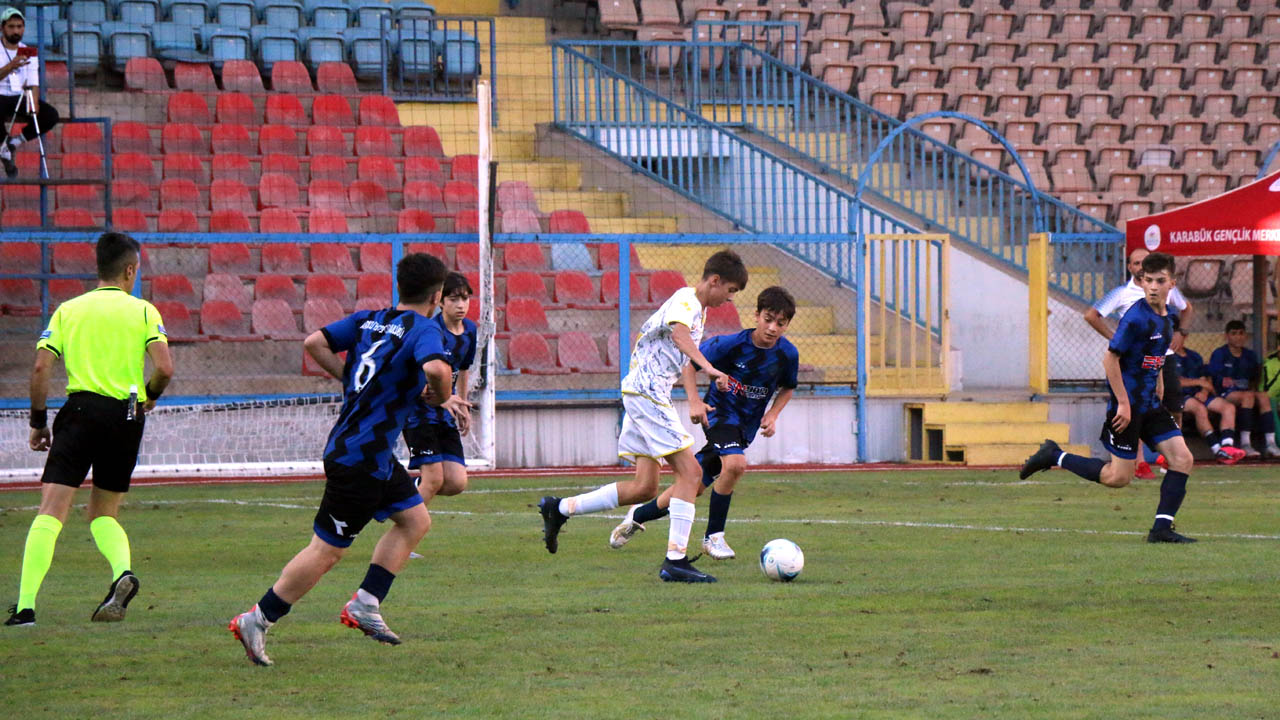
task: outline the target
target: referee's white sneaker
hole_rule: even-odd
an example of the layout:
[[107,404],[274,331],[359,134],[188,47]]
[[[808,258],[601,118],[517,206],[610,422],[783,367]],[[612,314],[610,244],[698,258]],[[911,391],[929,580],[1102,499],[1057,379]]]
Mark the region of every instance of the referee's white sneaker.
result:
[[736,555],[732,548],[725,541],[723,532],[715,533],[710,536],[704,537],[702,546],[704,553],[717,560],[723,560],[734,559]]
[[643,525],[634,521],[633,517],[638,505],[632,505],[629,509],[623,521],[611,531],[609,546],[614,549],[618,549],[624,546],[636,534],[645,530]]

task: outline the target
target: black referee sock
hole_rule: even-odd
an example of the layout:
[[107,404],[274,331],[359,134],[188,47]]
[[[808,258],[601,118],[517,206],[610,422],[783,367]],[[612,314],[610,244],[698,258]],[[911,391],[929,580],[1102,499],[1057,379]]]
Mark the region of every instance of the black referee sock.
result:
[[669,509],[658,508],[658,500],[656,498],[636,508],[632,518],[634,522],[643,524],[652,520],[656,520],[669,515]]
[[377,598],[380,603],[384,601],[395,578],[394,574],[378,564],[371,563],[364,579],[359,587]]
[[1185,473],[1171,470],[1166,473],[1161,485],[1160,499],[1154,523],[1152,530],[1158,530],[1171,527],[1175,516],[1186,494],[1186,486],[1189,476]]
[[265,619],[269,622],[273,623],[277,621],[282,617],[290,612],[291,608],[291,604],[284,601],[275,593],[273,588],[269,588],[258,603],[258,607]]
[[1081,456],[1068,453],[1064,453],[1059,462],[1059,466],[1087,480],[1094,482],[1100,482],[1101,469],[1107,464],[1102,460],[1095,458]]

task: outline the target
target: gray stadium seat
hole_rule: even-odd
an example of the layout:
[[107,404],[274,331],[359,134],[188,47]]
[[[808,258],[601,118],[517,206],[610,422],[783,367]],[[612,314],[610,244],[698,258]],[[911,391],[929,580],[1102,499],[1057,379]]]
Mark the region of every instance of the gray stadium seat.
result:
[[393,17],[391,6],[380,0],[350,0],[349,5],[351,9],[355,27],[378,29],[381,25],[381,21],[384,17],[389,20]]
[[160,20],[160,8],[158,0],[112,0],[113,13],[119,22],[133,24],[137,26],[144,25],[150,25]]
[[250,30],[255,56],[259,65],[265,73],[269,74],[273,65],[277,62],[284,60],[300,61],[300,50],[296,31],[282,28],[262,25],[256,25]]
[[69,60],[69,71],[76,73],[89,73],[96,72],[101,60],[101,35],[97,24],[79,22],[75,23],[59,20],[51,23],[54,39],[54,45],[67,53]]
[[156,56],[163,60],[167,60],[196,63],[209,61],[209,57],[199,51],[196,36],[196,27],[177,23],[156,23],[152,28],[152,45]]
[[103,0],[78,0],[70,5],[68,12],[68,19],[73,22],[99,24],[108,21],[107,3]]
[[151,40],[150,27],[146,25],[137,25],[122,21],[101,23],[100,30],[102,35],[106,40],[106,53],[114,70],[123,73],[129,59],[135,57],[147,57],[151,55]]
[[196,26],[205,24],[209,18],[210,11],[208,0],[164,0],[161,5],[164,18],[171,22]]
[[249,0],[217,0],[213,7],[213,18],[219,25],[239,27],[247,30],[251,28],[256,14],[253,3]]
[[303,26],[303,8],[300,2],[293,0],[254,0],[255,9],[262,24],[280,28],[297,29]]
[[333,29],[341,31],[353,24],[353,12],[349,5],[341,0],[306,0],[305,7],[305,15],[312,27]]
[[249,32],[243,29],[212,24],[203,24],[201,28],[201,45],[205,52],[210,55],[214,68],[220,70],[225,62],[231,60],[253,60],[252,45]]
[[357,78],[372,79],[380,77],[382,67],[386,54],[386,47],[382,39],[380,31],[376,28],[365,27],[349,28],[343,34],[347,47],[347,54]]
[[342,63],[346,62],[344,38],[340,31],[329,28],[322,28],[311,27],[301,29],[298,34],[306,64],[314,73],[321,63],[334,62]]

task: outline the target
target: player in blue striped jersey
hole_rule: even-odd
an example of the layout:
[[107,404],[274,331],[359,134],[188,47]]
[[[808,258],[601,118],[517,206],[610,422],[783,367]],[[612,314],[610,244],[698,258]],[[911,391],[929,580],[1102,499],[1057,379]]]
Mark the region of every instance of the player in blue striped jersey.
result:
[[399,638],[386,626],[379,611],[394,579],[429,526],[429,516],[415,485],[394,454],[395,443],[415,400],[429,387],[428,401],[462,413],[466,405],[450,394],[451,370],[445,357],[440,325],[431,321],[447,271],[440,260],[417,252],[406,256],[396,268],[401,303],[395,308],[358,312],[312,333],[304,342],[305,349],[318,364],[343,383],[343,403],[324,450],[325,492],[315,519],[312,541],[285,566],[278,580],[251,610],[235,617],[229,626],[255,665],[272,665],[265,651],[265,634],[272,624],[289,611],[345,554],[352,541],[370,520],[392,520],[393,525],[377,544],[365,578],[340,615],[342,622],[385,644],[399,644]]
[[1186,494],[1186,486],[1193,459],[1180,430],[1167,408],[1162,405],[1163,379],[1162,370],[1175,327],[1165,302],[1173,286],[1175,263],[1173,256],[1157,252],[1148,255],[1142,260],[1140,284],[1146,294],[1126,311],[1103,356],[1103,364],[1111,393],[1100,439],[1112,456],[1109,462],[1063,452],[1053,440],[1047,440],[1023,465],[1019,478],[1024,479],[1037,472],[1058,466],[1086,479],[1114,488],[1125,487],[1131,482],[1140,441],[1153,446],[1168,460],[1168,469],[1161,486],[1160,499],[1153,526],[1146,537],[1149,543],[1190,543],[1196,540],[1177,533],[1173,527],[1174,517]]
[[[456,415],[445,409],[419,400],[405,426],[404,437],[410,453],[409,470],[419,472],[419,491],[426,505],[435,495],[453,496],[465,491],[468,482],[461,437],[469,432],[470,416],[465,407]],[[477,348],[477,325],[467,317],[473,290],[464,274],[454,272],[448,275],[443,286],[440,312],[431,320],[441,326],[445,358],[453,370],[452,398],[466,398],[469,370],[474,362]]]
[[[690,416],[693,421],[704,426],[707,443],[696,456],[703,470],[702,488],[712,487],[708,521],[703,541],[704,552],[716,559],[730,559],[736,555],[723,537],[733,491],[748,467],[744,452],[758,432],[766,437],[774,436],[779,415],[790,400],[797,385],[798,351],[784,335],[796,311],[794,298],[783,288],[774,286],[762,290],[757,299],[756,327],[733,334],[713,337],[702,342],[700,350],[716,369],[731,376],[729,389],[725,392],[712,383],[701,400],[692,382],[686,382]],[[647,504],[632,506],[624,520],[611,532],[610,547],[621,548],[649,521],[666,515],[670,497],[669,490]]]

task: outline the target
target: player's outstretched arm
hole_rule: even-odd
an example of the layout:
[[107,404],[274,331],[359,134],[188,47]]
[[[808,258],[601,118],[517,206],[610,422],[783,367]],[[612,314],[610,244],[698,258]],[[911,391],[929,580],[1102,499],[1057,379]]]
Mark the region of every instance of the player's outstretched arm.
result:
[[727,391],[729,386],[729,376],[715,368],[702,353],[693,339],[689,328],[681,323],[671,323],[672,333],[672,339],[677,348],[714,380],[721,391]]
[[[30,407],[34,414],[39,413],[47,415],[47,399],[50,380],[56,355],[48,349],[41,348],[36,351],[36,357],[29,384]],[[29,448],[34,451],[47,451],[51,443],[51,432],[46,421],[44,428],[31,428],[29,435]]]
[[775,434],[777,421],[783,409],[794,395],[794,388],[784,388],[778,392],[771,406],[762,419],[760,425],[760,433],[765,437],[771,437]]
[[328,340],[322,331],[315,331],[304,340],[304,347],[307,353],[328,373],[336,379],[342,379],[344,361],[330,348]]

